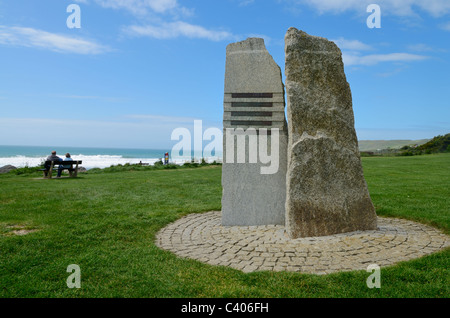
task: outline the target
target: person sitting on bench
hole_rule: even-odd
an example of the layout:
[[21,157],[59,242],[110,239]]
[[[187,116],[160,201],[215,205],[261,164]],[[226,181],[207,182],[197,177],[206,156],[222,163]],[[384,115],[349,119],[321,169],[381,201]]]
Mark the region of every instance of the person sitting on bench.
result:
[[[61,177],[61,174],[64,169],[68,169],[70,172],[74,171],[74,170],[71,164],[69,165],[59,165],[58,170],[57,177]],[[64,161],[72,161],[72,159],[69,153],[66,153]]]
[[[62,161],[62,159],[56,155],[56,151],[52,151],[51,153],[52,154],[47,157],[46,161]],[[50,168],[50,164],[45,163],[44,166],[45,170],[46,168],[45,175],[46,177]]]

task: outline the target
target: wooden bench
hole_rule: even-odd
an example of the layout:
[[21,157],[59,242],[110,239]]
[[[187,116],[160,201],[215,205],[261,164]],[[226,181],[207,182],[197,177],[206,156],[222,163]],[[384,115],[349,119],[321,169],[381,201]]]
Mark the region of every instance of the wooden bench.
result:
[[[70,177],[77,177],[78,169],[79,164],[82,164],[82,161],[72,161],[74,160],[68,161],[52,161],[48,160],[44,162],[44,167],[48,166],[50,168],[48,169],[40,169],[40,171],[43,171],[44,177],[45,178],[52,178],[52,173],[54,169],[57,170],[60,165],[66,166],[70,166],[70,168],[66,168],[62,169],[64,170],[68,169]],[[75,167],[72,166],[75,165]]]

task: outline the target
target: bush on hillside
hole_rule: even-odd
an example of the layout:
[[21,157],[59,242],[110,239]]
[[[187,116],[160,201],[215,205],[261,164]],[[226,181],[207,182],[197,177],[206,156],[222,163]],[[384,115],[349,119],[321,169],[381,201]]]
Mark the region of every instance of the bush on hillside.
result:
[[405,146],[401,148],[399,155],[404,156],[427,154],[446,152],[450,152],[450,133],[445,135],[440,135],[435,137],[431,140],[426,143],[419,146]]

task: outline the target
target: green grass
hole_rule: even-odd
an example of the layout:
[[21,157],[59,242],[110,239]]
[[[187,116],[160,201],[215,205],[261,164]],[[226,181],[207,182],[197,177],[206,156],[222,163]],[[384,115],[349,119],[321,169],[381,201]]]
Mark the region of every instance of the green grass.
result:
[[450,154],[437,154],[409,157],[363,158],[363,164],[365,177],[368,184],[370,194],[378,215],[385,216],[405,218],[434,226],[443,230],[446,234],[450,234]]
[[[283,272],[259,272],[246,274],[230,268],[207,265],[193,260],[179,258],[169,252],[161,250],[154,245],[154,238],[158,230],[186,214],[221,209],[221,166],[207,166],[206,167],[160,170],[97,172],[81,174],[79,178],[43,180],[37,173],[16,175],[12,173],[0,176],[0,297],[160,297],[288,297],[449,297],[450,249],[381,270],[381,289],[370,289],[366,287],[367,271],[355,271],[321,276]],[[363,158],[364,171],[372,199],[379,215],[404,218],[432,225],[449,234],[450,228],[449,210],[450,202],[450,154],[407,157],[385,157]],[[68,289],[66,267],[75,263],[81,267],[81,289]],[[12,235],[12,231],[18,228],[39,230],[23,236]]]

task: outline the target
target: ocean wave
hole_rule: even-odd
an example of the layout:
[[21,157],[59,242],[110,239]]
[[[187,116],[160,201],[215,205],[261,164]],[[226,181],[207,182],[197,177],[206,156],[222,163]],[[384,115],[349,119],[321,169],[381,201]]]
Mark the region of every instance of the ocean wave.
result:
[[[117,165],[145,163],[151,165],[164,158],[127,158],[120,155],[87,155],[80,154],[71,156],[73,160],[81,160],[82,162],[81,166],[87,169],[97,168],[101,168],[101,169],[109,167],[113,165]],[[40,165],[45,161],[46,157],[33,157],[19,155],[11,157],[0,157],[0,167],[7,165],[12,165],[18,168],[25,167],[32,167]],[[170,159],[168,163],[179,164],[183,164],[192,160],[184,158]],[[214,161],[220,162],[222,158],[216,157],[211,157],[209,158],[205,158],[205,161],[211,163]]]

